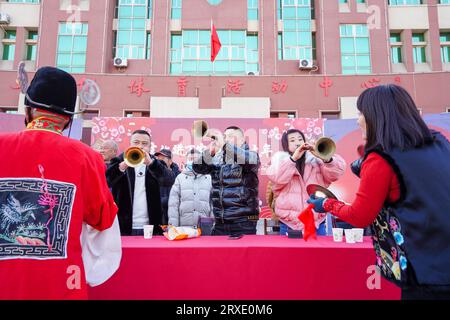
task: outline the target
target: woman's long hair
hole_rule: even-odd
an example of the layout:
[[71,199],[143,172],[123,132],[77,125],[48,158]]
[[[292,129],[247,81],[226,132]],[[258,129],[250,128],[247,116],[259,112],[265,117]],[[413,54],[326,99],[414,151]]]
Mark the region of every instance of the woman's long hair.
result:
[[[292,156],[293,153],[289,151],[289,143],[288,138],[289,134],[295,133],[299,133],[302,137],[305,142],[306,142],[305,136],[304,136],[303,132],[297,129],[290,129],[283,133],[281,140],[283,150],[288,153]],[[306,151],[299,160],[296,161],[296,167],[301,176],[303,177],[305,165],[306,155]]]
[[433,141],[432,134],[420,115],[415,103],[407,91],[402,87],[392,84],[378,86],[365,90],[359,97],[357,101],[357,108],[365,116],[366,126],[367,142],[365,148],[366,150],[378,147],[385,151],[389,151],[395,148],[402,150],[406,150],[424,145],[426,143]]

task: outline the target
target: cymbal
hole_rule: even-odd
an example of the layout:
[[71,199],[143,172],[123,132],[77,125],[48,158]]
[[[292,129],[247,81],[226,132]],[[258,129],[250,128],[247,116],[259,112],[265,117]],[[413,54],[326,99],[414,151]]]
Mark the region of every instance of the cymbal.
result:
[[336,196],[330,191],[326,188],[322,186],[315,184],[309,184],[306,189],[309,196],[310,196],[314,194],[316,197],[323,198],[325,197],[334,199],[338,200]]

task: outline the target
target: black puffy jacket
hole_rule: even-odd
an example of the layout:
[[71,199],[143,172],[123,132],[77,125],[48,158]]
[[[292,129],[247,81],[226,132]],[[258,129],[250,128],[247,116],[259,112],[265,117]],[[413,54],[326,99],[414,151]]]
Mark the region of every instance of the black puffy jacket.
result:
[[259,183],[258,176],[258,171],[260,164],[259,156],[256,152],[250,151],[248,145],[244,144],[241,148],[236,147],[229,144],[225,144],[223,150],[212,159],[207,151],[203,152],[202,163],[192,165],[194,171],[201,174],[210,174],[212,179],[212,185],[211,198],[213,206],[213,212],[217,222],[222,223],[236,223],[258,219],[259,209],[258,187]]

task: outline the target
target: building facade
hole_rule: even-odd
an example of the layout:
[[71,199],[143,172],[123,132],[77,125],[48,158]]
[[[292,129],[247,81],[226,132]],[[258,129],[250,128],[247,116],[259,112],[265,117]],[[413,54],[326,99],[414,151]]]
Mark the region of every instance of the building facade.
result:
[[[102,97],[100,103],[90,108],[83,116],[87,119],[97,116],[132,116],[204,118],[209,117],[240,118],[295,117],[353,118],[357,115],[356,98],[366,88],[388,83],[399,83],[411,93],[422,113],[450,112],[450,0],[16,0],[0,1],[0,112],[21,112],[23,98],[16,82],[18,63],[24,60],[30,79],[36,69],[43,66],[57,66],[73,74],[81,87],[85,79],[92,79],[99,85]],[[210,62],[210,31],[212,22],[216,28],[222,47],[214,62]]]

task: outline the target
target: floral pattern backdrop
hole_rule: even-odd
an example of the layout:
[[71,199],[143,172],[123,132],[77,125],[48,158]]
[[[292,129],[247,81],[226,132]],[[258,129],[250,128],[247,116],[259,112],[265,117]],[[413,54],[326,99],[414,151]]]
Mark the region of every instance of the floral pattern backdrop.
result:
[[[321,136],[328,136],[336,142],[337,148],[336,152],[344,158],[347,163],[347,169],[343,177],[331,185],[329,189],[341,200],[351,203],[354,199],[360,181],[349,169],[350,163],[358,158],[357,147],[362,144],[361,133],[355,119],[341,120],[328,120],[311,118],[283,119],[269,118],[271,119],[206,119],[210,128],[211,127],[223,130],[230,125],[235,125],[243,129],[251,149],[258,152],[261,160],[259,195],[261,203],[261,216],[270,216],[270,211],[266,205],[265,195],[268,181],[265,171],[269,164],[271,156],[277,151],[281,150],[281,136],[287,129],[296,128],[303,131],[308,142],[312,144]],[[134,130],[139,129],[147,130],[153,136],[152,153],[166,147],[171,149],[174,155],[174,161],[183,167],[185,152],[194,146],[200,150],[204,147],[201,140],[198,144],[192,140],[191,130],[194,119],[162,119],[140,118],[95,118],[92,134],[92,143],[98,143],[106,139],[112,139],[118,143],[121,152],[128,147],[129,138]],[[424,120],[430,128],[440,131],[450,140],[450,114],[437,114],[435,115],[425,115]]]
[[[91,144],[94,148],[104,141],[110,139],[118,143],[120,153],[129,147],[129,140],[133,131],[143,129],[150,133],[152,137],[151,154],[164,148],[170,149],[173,154],[173,160],[183,169],[186,154],[192,147],[202,151],[208,143],[204,140],[194,141],[192,134],[192,126],[195,119],[163,119],[141,118],[103,117],[93,118]],[[313,118],[285,119],[275,118],[268,119],[203,119],[208,122],[208,127],[218,129],[223,132],[228,126],[237,126],[243,129],[250,149],[258,152],[261,160],[260,179],[260,196],[261,204],[265,206],[265,193],[268,181],[264,173],[270,162],[271,156],[276,152],[281,150],[281,139],[283,132],[294,127],[303,131],[308,142],[313,144],[320,137],[324,135],[324,120]]]

